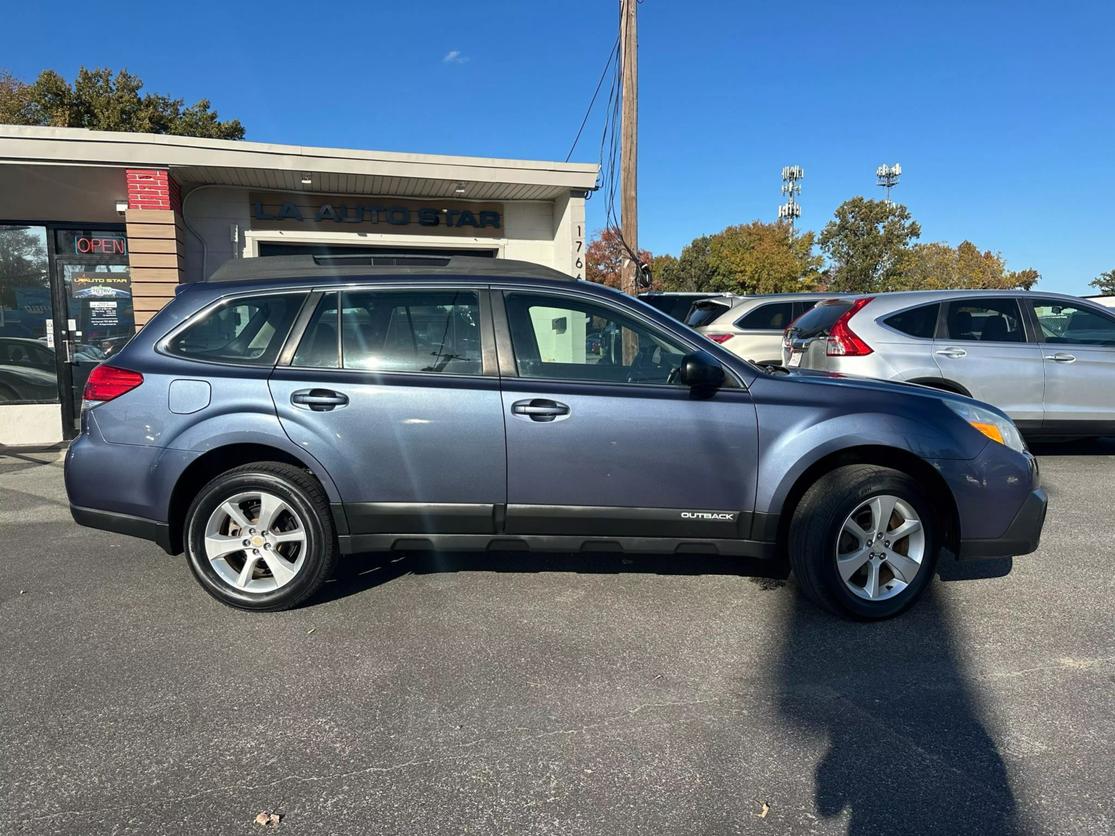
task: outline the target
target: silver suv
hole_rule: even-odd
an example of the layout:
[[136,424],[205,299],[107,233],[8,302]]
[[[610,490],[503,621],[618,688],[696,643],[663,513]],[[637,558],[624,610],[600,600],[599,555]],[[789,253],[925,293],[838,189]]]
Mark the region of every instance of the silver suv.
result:
[[923,384],[983,400],[1004,409],[1029,435],[1061,436],[1114,434],[1115,426],[1115,312],[1093,302],[1068,295],[1019,291],[918,291],[825,300],[786,329],[782,352],[784,365]]
[[[816,293],[812,294],[777,294],[736,298],[735,304],[730,307],[716,307],[706,303],[695,304],[687,323],[696,330],[740,357],[762,365],[781,365],[780,355],[783,333],[788,325],[802,315],[820,300],[832,298],[831,294]],[[698,319],[698,308],[704,308],[704,316]]]

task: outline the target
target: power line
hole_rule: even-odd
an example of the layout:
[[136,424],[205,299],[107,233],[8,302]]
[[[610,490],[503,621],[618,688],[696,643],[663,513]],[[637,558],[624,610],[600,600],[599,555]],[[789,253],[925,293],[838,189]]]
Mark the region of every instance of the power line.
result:
[[615,59],[616,61],[619,51],[619,36],[609,53],[607,60],[578,131],[571,147],[565,159],[566,163],[570,160],[578,144],[586,124],[592,112],[594,105],[610,66]]

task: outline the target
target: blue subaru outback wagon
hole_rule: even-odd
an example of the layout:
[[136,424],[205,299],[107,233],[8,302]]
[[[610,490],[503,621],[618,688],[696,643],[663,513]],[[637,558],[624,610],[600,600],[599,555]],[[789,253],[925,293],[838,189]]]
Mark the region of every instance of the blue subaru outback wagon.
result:
[[803,591],[824,608],[861,618],[887,618],[911,604],[931,580],[939,554],[962,558],[1018,555],[1036,549],[1047,506],[1036,465],[1008,416],[985,403],[923,387],[752,365],[636,299],[535,265],[490,259],[369,255],[258,258],[229,263],[206,282],[187,285],[127,346],[93,372],[86,387],[81,432],[66,457],[66,483],[74,520],[84,525],[144,537],[186,560],[203,589],[226,604],[250,610],[279,610],[303,602],[330,575],[340,554],[378,550],[479,549],[594,551],[742,556],[789,559]]

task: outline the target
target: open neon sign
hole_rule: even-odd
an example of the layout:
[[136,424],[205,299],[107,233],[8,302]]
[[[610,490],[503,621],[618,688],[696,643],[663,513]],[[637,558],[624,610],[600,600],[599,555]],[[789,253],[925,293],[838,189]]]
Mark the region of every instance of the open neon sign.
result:
[[122,237],[107,237],[77,236],[74,240],[75,253],[83,255],[127,255],[126,239]]

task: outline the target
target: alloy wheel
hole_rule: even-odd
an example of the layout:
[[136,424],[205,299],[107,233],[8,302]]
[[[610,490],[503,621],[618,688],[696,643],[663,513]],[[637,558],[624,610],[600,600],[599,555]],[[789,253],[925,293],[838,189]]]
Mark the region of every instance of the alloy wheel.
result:
[[204,543],[205,554],[213,570],[222,581],[239,591],[253,593],[271,592],[287,585],[297,576],[304,562],[308,545],[307,530],[302,520],[289,503],[272,493],[257,490],[238,493],[221,502],[212,512],[206,524]]
[[838,572],[847,589],[857,596],[870,601],[883,601],[897,596],[912,583],[920,570],[925,556],[926,537],[922,521],[910,503],[894,495],[878,495],[863,502],[845,519],[837,539],[836,558]]

